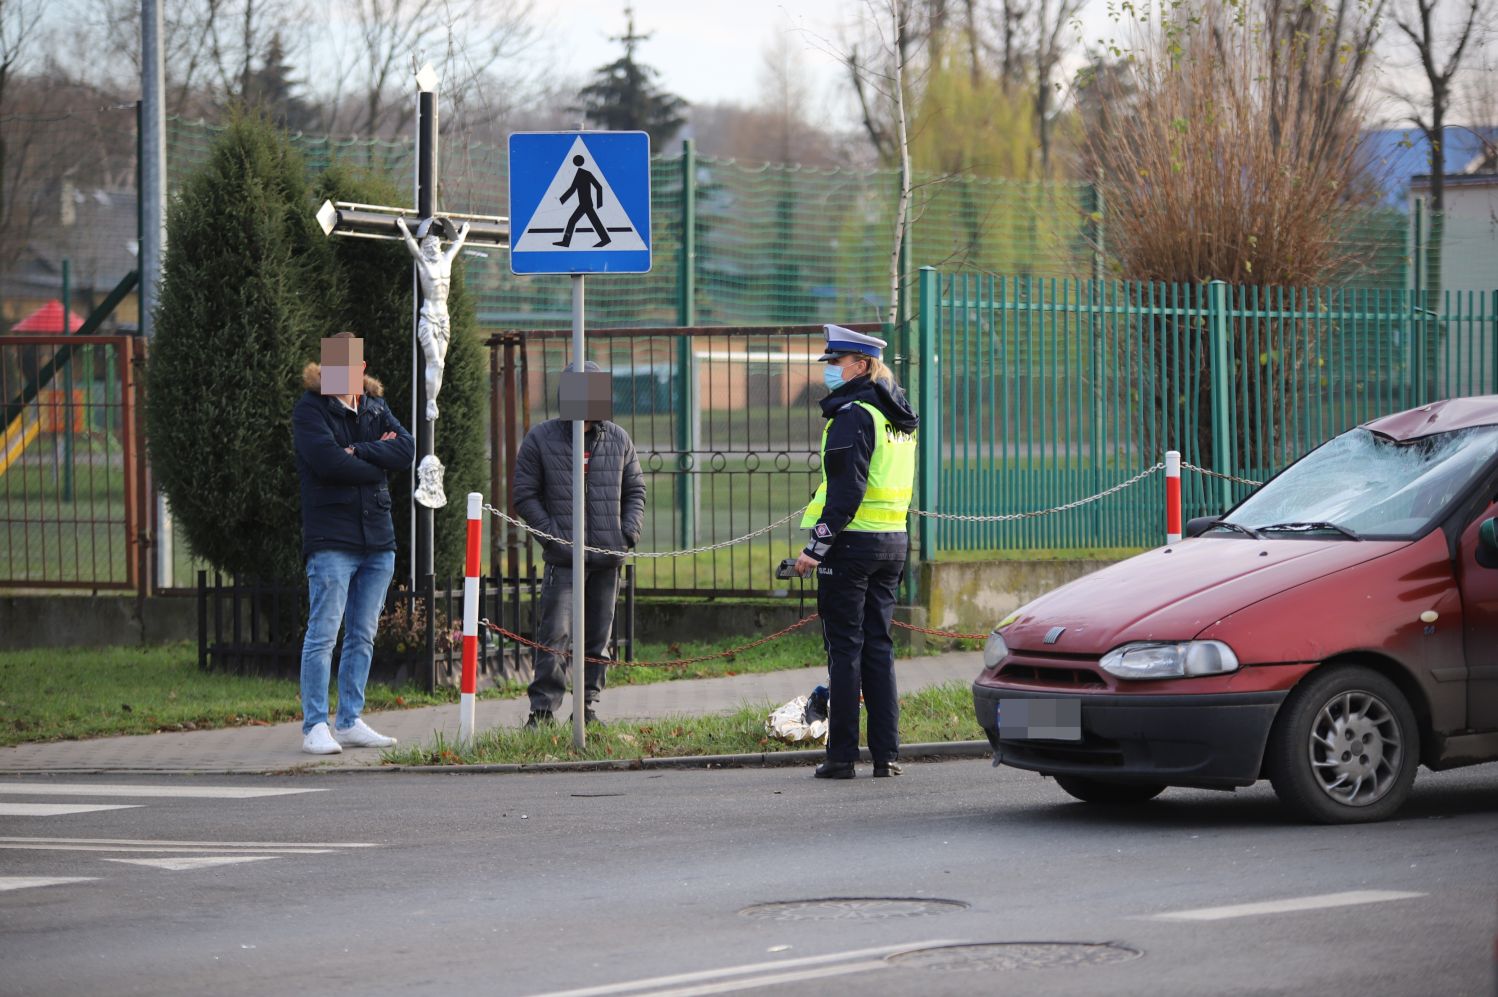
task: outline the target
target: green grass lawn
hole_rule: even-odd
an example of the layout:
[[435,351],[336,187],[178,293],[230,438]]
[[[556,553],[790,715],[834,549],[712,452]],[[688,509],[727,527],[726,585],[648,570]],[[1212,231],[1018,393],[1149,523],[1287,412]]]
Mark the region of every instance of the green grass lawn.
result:
[[[196,649],[185,643],[144,648],[66,649],[0,652],[0,744],[268,724],[298,719],[301,715],[296,681],[200,672],[196,663]],[[432,695],[413,688],[395,690],[372,684],[367,691],[367,710],[374,711],[455,701],[457,695],[444,690]]]
[[[0,746],[31,742],[287,722],[301,717],[297,681],[199,671],[195,647],[185,643],[144,648],[54,649],[0,652]],[[799,668],[823,663],[820,630],[814,623],[777,641],[729,657],[682,667],[619,666],[610,672],[609,683],[616,686]],[[397,689],[371,684],[365,693],[369,712],[456,702],[457,691],[445,688],[429,694],[414,687]],[[729,650],[753,641],[752,637],[727,637],[707,642],[649,642],[640,644],[636,658],[643,661],[687,658]],[[514,698],[524,695],[524,685],[511,683],[481,693],[483,698]]]
[[[552,725],[535,729],[493,728],[478,735],[469,746],[439,737],[427,745],[387,751],[382,760],[388,764],[415,765],[457,765],[523,763],[587,760],[625,760],[641,758],[787,751],[821,747],[820,743],[786,743],[770,738],[764,729],[767,716],[777,703],[747,704],[731,715],[696,717],[681,716],[642,723],[607,723],[588,728],[587,747],[581,752],[573,750],[570,726]],[[971,690],[965,682],[952,682],[901,697],[900,738],[906,744],[982,739],[983,735],[974,715]]]

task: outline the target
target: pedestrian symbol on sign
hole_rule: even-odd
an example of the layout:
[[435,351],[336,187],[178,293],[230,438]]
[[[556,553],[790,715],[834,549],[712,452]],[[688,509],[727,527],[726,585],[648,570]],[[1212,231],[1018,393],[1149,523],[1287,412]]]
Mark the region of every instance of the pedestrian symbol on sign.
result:
[[592,231],[600,236],[594,248],[606,246],[611,240],[608,231],[594,209],[592,191],[597,190],[598,206],[602,208],[603,200],[602,187],[591,172],[584,168],[585,158],[581,155],[576,155],[571,160],[578,168],[574,181],[560,199],[564,204],[572,195],[577,194],[577,206],[567,224],[562,240],[555,242],[556,246],[569,247],[577,224],[585,215],[592,226]]

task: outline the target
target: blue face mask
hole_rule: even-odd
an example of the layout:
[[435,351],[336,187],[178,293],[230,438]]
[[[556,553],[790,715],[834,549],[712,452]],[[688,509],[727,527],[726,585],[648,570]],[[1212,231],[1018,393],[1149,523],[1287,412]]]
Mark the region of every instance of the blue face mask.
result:
[[843,377],[841,368],[835,365],[827,364],[824,368],[824,382],[830,391],[835,391],[846,383]]

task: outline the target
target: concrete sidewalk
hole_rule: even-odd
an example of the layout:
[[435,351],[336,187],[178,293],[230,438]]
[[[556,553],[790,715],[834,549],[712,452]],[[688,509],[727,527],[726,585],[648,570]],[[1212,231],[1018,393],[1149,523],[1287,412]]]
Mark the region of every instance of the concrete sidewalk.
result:
[[[260,773],[307,769],[378,768],[381,752],[371,749],[347,750],[338,756],[312,756],[301,753],[300,722],[268,726],[32,744],[0,748],[0,774],[31,772],[141,772]],[[604,721],[729,713],[747,703],[778,705],[827,681],[824,667],[609,688],[604,694],[598,710]],[[368,714],[366,718],[378,731],[398,738],[403,746],[429,742],[437,731],[456,739],[458,727],[457,704]],[[953,681],[972,682],[981,670],[981,652],[956,652],[943,655],[899,660],[895,668],[902,694]],[[480,730],[495,726],[520,726],[528,714],[528,702],[524,699],[478,701],[477,725]],[[570,699],[562,706],[570,717]]]

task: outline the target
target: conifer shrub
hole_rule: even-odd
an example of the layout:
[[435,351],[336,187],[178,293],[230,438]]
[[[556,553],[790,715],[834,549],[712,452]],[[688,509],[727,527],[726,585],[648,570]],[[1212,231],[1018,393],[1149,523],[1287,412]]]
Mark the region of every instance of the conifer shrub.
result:
[[176,527],[194,552],[222,570],[245,576],[295,578],[301,574],[299,492],[291,442],[291,409],[300,393],[302,368],[332,325],[330,303],[339,300],[339,282],[326,239],[316,225],[301,158],[279,130],[259,115],[237,113],[222,132],[203,167],[185,180],[169,208],[162,286],[147,372],[146,423],[154,477],[169,501]]

